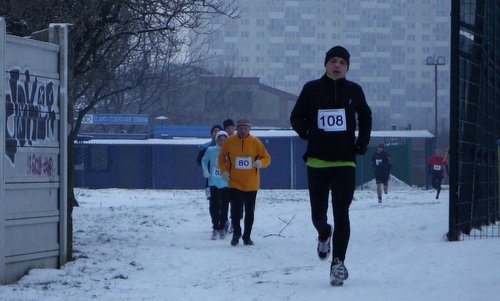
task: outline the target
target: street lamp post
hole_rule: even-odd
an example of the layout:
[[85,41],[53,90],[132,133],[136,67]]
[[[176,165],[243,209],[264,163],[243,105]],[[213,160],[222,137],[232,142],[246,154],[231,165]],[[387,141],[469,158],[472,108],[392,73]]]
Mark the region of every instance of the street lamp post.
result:
[[428,56],[426,60],[426,64],[429,65],[433,65],[434,67],[434,82],[435,86],[434,93],[435,98],[434,107],[434,133],[435,139],[437,139],[438,127],[437,123],[438,93],[438,79],[437,66],[440,65],[445,65],[445,57],[441,56],[436,57],[432,56]]

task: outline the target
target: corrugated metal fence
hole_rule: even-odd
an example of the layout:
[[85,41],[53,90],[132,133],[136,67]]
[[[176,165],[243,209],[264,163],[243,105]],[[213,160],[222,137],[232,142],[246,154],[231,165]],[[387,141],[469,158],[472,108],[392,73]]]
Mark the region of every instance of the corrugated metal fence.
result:
[[[75,183],[76,187],[99,188],[181,189],[202,189],[205,184],[201,169],[196,162],[199,145],[209,140],[207,139],[151,139],[141,140],[107,139],[92,139],[87,141],[83,141],[75,143]],[[390,132],[373,132],[371,146],[365,156],[358,157],[357,167],[357,183],[361,184],[373,179],[373,170],[370,160],[379,143],[386,143],[386,149],[392,156],[394,164],[393,175],[411,185],[426,186],[426,160],[432,151],[430,147],[433,137],[428,131],[392,131]],[[271,166],[261,171],[261,188],[266,189],[307,189],[306,167],[302,158],[307,144],[292,131],[251,131],[254,135],[260,138],[265,145],[272,158]]]
[[0,283],[9,283],[15,281],[26,273],[29,269],[47,267],[56,268],[65,263],[67,246],[66,242],[67,212],[66,208],[67,190],[67,110],[67,27],[63,25],[51,26],[47,33],[50,43],[7,35],[5,21],[0,17],[0,68],[4,77],[0,80],[0,147],[2,154],[0,167]]

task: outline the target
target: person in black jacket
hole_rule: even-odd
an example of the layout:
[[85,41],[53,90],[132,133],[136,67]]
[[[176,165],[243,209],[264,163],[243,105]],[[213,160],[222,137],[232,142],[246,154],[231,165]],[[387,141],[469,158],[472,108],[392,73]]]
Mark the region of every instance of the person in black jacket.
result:
[[[361,155],[366,153],[370,138],[372,123],[372,115],[371,110],[366,101],[362,88],[357,84],[345,78],[349,68],[350,54],[344,47],[336,46],[326,52],[324,63],[326,73],[321,78],[306,83],[303,88],[291,113],[290,120],[292,128],[296,131],[300,138],[308,141],[307,148],[304,157],[307,167],[308,185],[310,198],[312,221],[318,233],[317,253],[320,259],[326,260],[331,252],[331,240],[333,240],[332,262],[330,268],[330,285],[339,287],[348,276],[348,272],[344,264],[350,233],[349,207],[352,201],[355,187],[355,170],[356,154]],[[334,225],[333,230],[327,219],[328,201],[330,190],[332,195],[333,220]],[[359,132],[356,140],[355,133],[358,126]]]
[[378,203],[382,203],[382,185],[385,194],[389,193],[388,192],[388,182],[390,175],[390,171],[392,166],[391,157],[386,151],[383,143],[378,146],[377,152],[373,155],[371,160],[374,171],[377,190]]

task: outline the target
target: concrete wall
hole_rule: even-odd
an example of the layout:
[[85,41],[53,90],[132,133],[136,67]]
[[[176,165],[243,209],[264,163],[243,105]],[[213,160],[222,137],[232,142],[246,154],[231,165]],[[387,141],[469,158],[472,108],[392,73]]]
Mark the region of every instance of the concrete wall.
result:
[[0,165],[0,283],[11,283],[23,276],[30,268],[56,268],[65,262],[66,255],[66,230],[67,128],[65,120],[67,120],[67,28],[63,26],[53,26],[47,31],[51,43],[7,35],[5,22],[0,17],[0,66],[3,76],[0,82],[0,143],[2,154]]

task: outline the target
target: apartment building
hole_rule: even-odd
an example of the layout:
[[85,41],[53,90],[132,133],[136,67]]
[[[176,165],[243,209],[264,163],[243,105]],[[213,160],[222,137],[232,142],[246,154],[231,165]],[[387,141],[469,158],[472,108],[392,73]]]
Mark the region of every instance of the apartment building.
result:
[[[361,84],[364,89],[367,99],[374,112],[374,128],[380,130],[398,128],[427,129],[434,133],[434,120],[437,115],[439,132],[447,132],[449,128],[449,70],[451,1],[429,0],[260,0],[239,0],[240,19],[214,19],[211,25],[215,32],[209,36],[206,46],[211,56],[206,68],[218,75],[225,76],[224,71],[233,70],[234,76],[258,77],[263,84],[298,95],[304,83],[320,76],[324,73],[323,61],[325,52],[334,45],[344,45],[351,52],[351,63],[348,78]],[[427,57],[440,57],[440,65],[428,64]],[[437,71],[437,103],[435,96],[435,67]]]

